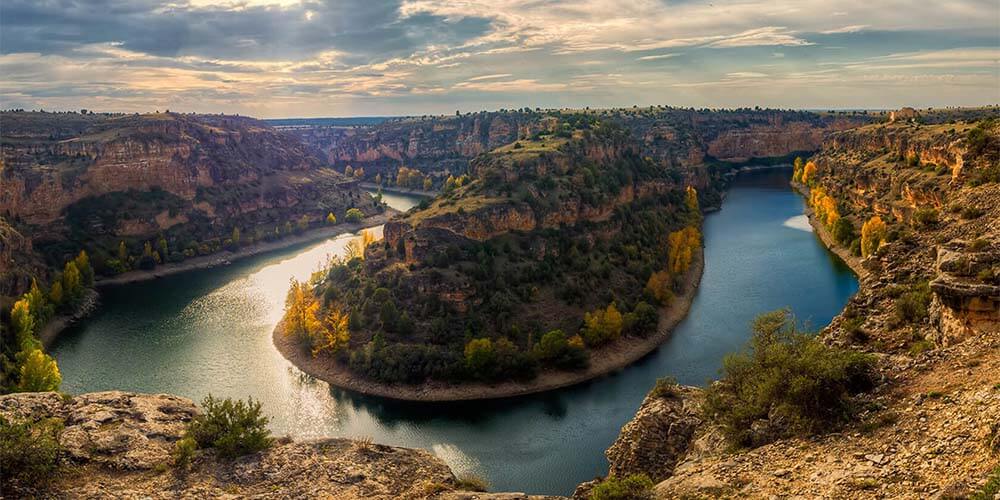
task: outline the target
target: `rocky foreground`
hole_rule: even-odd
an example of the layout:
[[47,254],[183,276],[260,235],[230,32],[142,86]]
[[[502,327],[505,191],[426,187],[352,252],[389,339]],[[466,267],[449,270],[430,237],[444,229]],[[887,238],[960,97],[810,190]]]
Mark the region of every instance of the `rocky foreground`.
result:
[[18,419],[58,418],[66,425],[58,437],[62,448],[60,470],[47,488],[37,491],[2,491],[4,497],[33,496],[67,498],[281,498],[394,499],[401,498],[494,499],[540,498],[519,494],[492,494],[462,491],[460,484],[447,465],[427,451],[393,447],[346,439],[326,439],[298,443],[284,438],[265,451],[230,461],[216,458],[212,452],[202,450],[187,470],[172,465],[175,443],[183,436],[187,423],[200,411],[192,401],[177,396],[140,394],[111,391],[69,397],[54,393],[25,393],[0,396],[0,416]]
[[[734,450],[724,441],[721,432],[700,409],[705,396],[700,389],[684,388],[662,396],[650,395],[607,453],[611,477],[646,474],[654,481],[656,498],[994,498],[979,496],[990,477],[1000,477],[1000,239],[1000,187],[988,177],[997,170],[997,121],[986,121],[974,133],[973,124],[956,123],[926,126],[907,123],[874,125],[833,135],[813,161],[810,174],[795,186],[813,201],[809,216],[818,236],[850,265],[860,277],[860,289],[844,310],[821,334],[822,341],[876,355],[880,383],[859,400],[853,422],[820,436],[781,439],[753,449]],[[835,239],[832,221],[844,217],[857,229],[876,216],[884,220],[888,229],[871,254],[863,257]],[[597,481],[581,485],[575,496],[584,499]],[[977,134],[990,140],[977,148],[965,139]],[[755,422],[752,432],[768,432],[769,420]],[[835,200],[824,206],[819,192]]]

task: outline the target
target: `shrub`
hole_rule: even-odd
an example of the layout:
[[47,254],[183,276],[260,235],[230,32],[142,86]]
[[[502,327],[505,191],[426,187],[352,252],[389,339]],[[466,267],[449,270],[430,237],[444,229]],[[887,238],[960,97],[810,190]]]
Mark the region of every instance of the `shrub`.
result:
[[825,345],[814,337],[798,331],[794,319],[788,311],[780,310],[758,316],[753,325],[753,335],[747,350],[725,357],[721,381],[708,388],[706,395],[706,414],[722,426],[723,432],[732,444],[739,446],[758,446],[782,437],[819,433],[847,419],[851,413],[852,395],[871,387],[873,359],[869,356],[846,349]]
[[854,226],[848,219],[841,217],[834,223],[833,230],[833,236],[838,243],[842,245],[849,245],[856,238]]
[[978,218],[985,214],[985,210],[981,209],[977,207],[963,207],[961,213],[961,218],[964,219],[969,220]]
[[654,387],[650,392],[649,395],[654,397],[665,398],[672,398],[678,395],[680,387],[678,383],[674,377],[663,377],[656,380]]
[[489,485],[487,481],[477,476],[470,474],[464,474],[456,478],[456,488],[463,491],[486,492],[488,489]]
[[46,485],[51,479],[57,468],[57,460],[61,448],[57,439],[63,427],[62,421],[51,419],[36,421],[12,421],[0,416],[0,487],[0,491],[8,492],[22,488],[32,488]]
[[592,500],[639,500],[652,498],[653,482],[646,474],[634,474],[622,478],[611,476],[593,488],[589,498]]
[[345,220],[350,223],[358,223],[364,218],[364,214],[359,209],[355,208],[351,208],[347,210],[345,216]]
[[257,452],[269,447],[273,441],[267,428],[269,418],[262,415],[260,402],[249,398],[245,404],[242,400],[233,400],[229,398],[220,401],[210,395],[201,402],[205,413],[195,417],[189,425],[187,434],[202,448],[215,448],[221,457],[231,458]]
[[894,302],[893,307],[893,320],[896,325],[921,321],[928,316],[928,309],[931,298],[929,283],[925,282],[915,286],[908,291],[899,296]]
[[996,467],[992,472],[983,487],[969,497],[970,500],[993,500],[1000,492],[1000,467]]
[[915,211],[913,217],[914,224],[919,227],[926,228],[935,226],[938,221],[938,211],[932,207],[924,207]]
[[186,436],[176,442],[173,457],[175,466],[185,468],[189,466],[195,454],[198,444],[196,440],[190,436]]

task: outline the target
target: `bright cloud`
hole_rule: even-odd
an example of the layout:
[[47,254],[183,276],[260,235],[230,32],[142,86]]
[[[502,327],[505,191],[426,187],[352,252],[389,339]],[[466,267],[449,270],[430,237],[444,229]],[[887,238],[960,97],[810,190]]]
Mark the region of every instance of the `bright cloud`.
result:
[[623,106],[653,104],[692,106],[872,107],[985,104],[1000,101],[1000,40],[996,28],[1000,7],[994,0],[960,0],[938,3],[909,0],[689,0],[684,2],[583,0],[566,4],[531,0],[187,0],[165,3],[154,0],[5,0],[0,7],[0,107],[134,111],[167,108],[186,111],[235,112],[264,116],[439,113],[501,107]]

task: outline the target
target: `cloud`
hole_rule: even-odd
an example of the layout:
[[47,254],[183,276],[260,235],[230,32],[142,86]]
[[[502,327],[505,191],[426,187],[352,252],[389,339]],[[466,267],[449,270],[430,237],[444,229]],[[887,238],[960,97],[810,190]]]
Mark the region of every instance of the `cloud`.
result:
[[0,107],[127,110],[170,109],[274,116],[365,113],[418,114],[493,107],[673,104],[687,106],[766,105],[794,106],[841,102],[840,106],[886,106],[902,98],[920,100],[919,104],[993,102],[1000,83],[1000,55],[996,46],[996,5],[987,0],[956,0],[940,4],[913,0],[732,0],[634,1],[580,0],[571,3],[533,0],[176,0],[4,0],[0,20]]
[[501,74],[495,74],[483,75],[470,78],[467,81],[471,82],[476,81],[495,79],[513,76],[509,73],[503,73]]
[[650,55],[637,58],[638,61],[642,61],[659,60],[675,57],[679,54],[673,53],[667,53],[669,54]]

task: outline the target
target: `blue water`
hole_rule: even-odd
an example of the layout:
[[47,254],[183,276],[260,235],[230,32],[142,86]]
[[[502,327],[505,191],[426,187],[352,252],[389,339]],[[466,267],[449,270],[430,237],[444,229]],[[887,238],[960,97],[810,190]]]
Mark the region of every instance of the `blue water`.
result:
[[[818,328],[827,324],[858,288],[851,271],[823,246],[803,222],[804,200],[788,188],[789,171],[770,170],[741,175],[730,189],[722,210],[705,216],[705,271],[689,314],[662,347],[639,362],[609,376],[574,387],[540,395],[489,402],[442,404],[405,403],[360,396],[336,389],[299,372],[272,347],[270,334],[279,317],[289,277],[302,279],[324,262],[327,255],[342,252],[352,234],[243,261],[231,266],[105,290],[101,309],[89,320],[62,336],[52,347],[64,376],[63,389],[75,393],[112,389],[175,393],[198,400],[207,395],[260,398],[272,420],[274,434],[306,438],[324,436],[371,437],[377,442],[430,449],[459,473],[474,473],[487,479],[495,490],[568,495],[578,483],[607,472],[604,453],[659,376],[672,375],[684,384],[702,384],[716,376],[724,354],[739,349],[749,336],[748,324],[758,313],[789,306],[800,319]],[[416,198],[385,195],[388,203],[404,210],[417,202]]]

